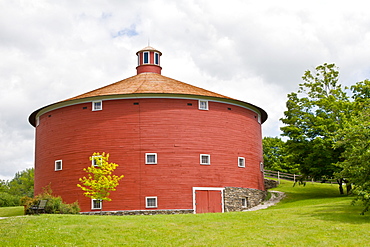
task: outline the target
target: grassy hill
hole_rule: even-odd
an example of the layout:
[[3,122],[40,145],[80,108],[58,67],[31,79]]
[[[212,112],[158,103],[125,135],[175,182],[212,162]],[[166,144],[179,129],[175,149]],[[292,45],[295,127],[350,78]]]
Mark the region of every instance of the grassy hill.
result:
[[[282,183],[276,190],[285,192],[287,196],[284,200],[275,206],[257,211],[216,214],[175,215],[135,216],[93,216],[71,215],[48,215],[17,217],[12,217],[0,220],[0,246],[6,246],[145,246],[308,246],[370,246],[370,243],[367,236],[370,230],[370,215],[360,216],[361,206],[350,206],[351,197],[340,196],[337,185],[307,183],[306,187],[300,186],[292,187],[292,182],[282,181]],[[4,209],[0,209],[0,217]]]

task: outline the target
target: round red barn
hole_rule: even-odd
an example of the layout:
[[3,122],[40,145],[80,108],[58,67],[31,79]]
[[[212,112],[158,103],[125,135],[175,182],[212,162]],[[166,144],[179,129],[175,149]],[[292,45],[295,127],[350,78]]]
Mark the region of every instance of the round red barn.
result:
[[[261,125],[267,118],[266,112],[257,106],[178,81],[161,75],[160,58],[161,52],[151,47],[147,47],[137,52],[138,60],[137,75],[81,95],[40,108],[30,115],[29,122],[36,128],[35,169],[35,194],[41,193],[43,187],[50,185],[54,194],[60,196],[67,204],[78,200],[82,212],[100,212],[100,206],[103,212],[115,212],[119,214],[154,213],[190,213],[240,211],[259,203],[265,195],[262,167],[263,163]],[[110,194],[112,201],[101,204],[84,196],[82,190],[76,186],[81,178],[87,174],[82,169],[92,164],[89,158],[95,152],[105,152],[110,154],[110,161],[118,164],[115,174],[124,176],[116,190]]]

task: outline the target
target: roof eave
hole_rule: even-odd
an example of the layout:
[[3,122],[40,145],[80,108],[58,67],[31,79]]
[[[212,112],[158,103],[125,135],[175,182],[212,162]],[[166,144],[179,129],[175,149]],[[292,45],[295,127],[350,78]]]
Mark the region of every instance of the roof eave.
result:
[[[235,103],[238,105],[243,105],[258,111],[261,116],[261,123],[263,123],[267,120],[268,116],[266,112],[261,108],[250,103],[230,98],[219,97],[213,96],[200,95],[190,94],[177,94],[155,93],[135,93],[133,94],[122,94],[102,95],[82,98],[62,101],[45,106],[35,111],[29,116],[28,120],[32,126],[36,127],[36,120],[40,112],[47,110],[43,114],[49,111],[70,105],[79,104],[101,99],[112,100],[118,99],[133,98],[164,98],[162,97],[171,98],[192,98],[214,100],[226,103]],[[50,108],[49,110],[46,108]]]

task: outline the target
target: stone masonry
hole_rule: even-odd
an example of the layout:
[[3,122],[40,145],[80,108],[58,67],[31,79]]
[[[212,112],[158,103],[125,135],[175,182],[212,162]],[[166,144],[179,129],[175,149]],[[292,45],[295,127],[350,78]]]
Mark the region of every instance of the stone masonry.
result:
[[263,201],[267,194],[267,193],[268,192],[255,189],[246,188],[232,187],[226,187],[224,191],[224,206],[225,212],[242,211],[249,208],[253,207],[259,204]]
[[269,179],[265,179],[264,182],[266,191],[267,190],[272,188],[276,188],[278,185],[278,181]]
[[137,210],[117,211],[102,211],[102,213],[99,212],[101,211],[83,212],[79,213],[85,215],[108,215],[115,216],[134,215],[148,215],[167,214],[189,214],[194,212],[194,210],[188,209],[182,209],[184,210],[179,209],[177,210]]

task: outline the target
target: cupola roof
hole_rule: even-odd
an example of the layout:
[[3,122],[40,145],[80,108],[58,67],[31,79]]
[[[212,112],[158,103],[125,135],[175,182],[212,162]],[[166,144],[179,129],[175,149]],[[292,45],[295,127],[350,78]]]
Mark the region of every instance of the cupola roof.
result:
[[136,54],[137,55],[142,52],[146,51],[150,51],[157,52],[161,55],[163,54],[158,50],[150,46],[148,46],[138,51]]

